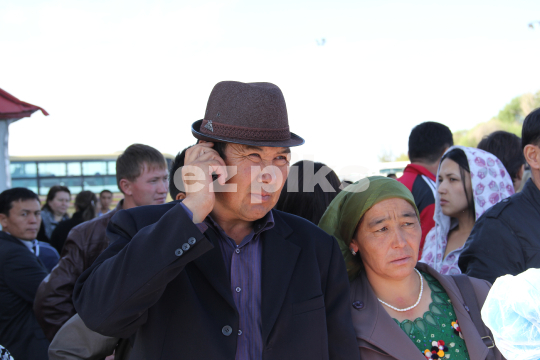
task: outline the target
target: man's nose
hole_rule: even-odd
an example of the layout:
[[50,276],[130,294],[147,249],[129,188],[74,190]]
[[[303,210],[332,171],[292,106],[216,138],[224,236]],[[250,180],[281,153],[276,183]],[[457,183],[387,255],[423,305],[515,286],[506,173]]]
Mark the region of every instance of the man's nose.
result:
[[267,172],[264,172],[260,174],[261,182],[268,184],[272,182],[275,177],[275,175],[273,172],[272,174]]
[[165,181],[160,182],[160,186],[158,188],[158,192],[161,193],[167,193],[168,191],[169,184],[168,180],[163,180]]

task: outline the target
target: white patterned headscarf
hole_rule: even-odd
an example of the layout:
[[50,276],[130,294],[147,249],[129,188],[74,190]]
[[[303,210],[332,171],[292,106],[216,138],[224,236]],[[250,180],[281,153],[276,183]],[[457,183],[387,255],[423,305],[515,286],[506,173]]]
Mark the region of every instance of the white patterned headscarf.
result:
[[[469,165],[474,203],[476,220],[491,207],[502,200],[514,194],[513,182],[501,161],[495,155],[479,149],[460,146],[451,146],[445,154],[455,149],[460,149],[465,153]],[[427,235],[422,256],[420,260],[434,268],[442,274],[459,274],[458,259],[463,247],[459,248],[451,252],[444,258],[448,234],[451,228],[451,218],[443,214],[440,203],[440,195],[437,191],[436,196],[434,216],[435,225]],[[438,190],[440,165],[436,184]]]

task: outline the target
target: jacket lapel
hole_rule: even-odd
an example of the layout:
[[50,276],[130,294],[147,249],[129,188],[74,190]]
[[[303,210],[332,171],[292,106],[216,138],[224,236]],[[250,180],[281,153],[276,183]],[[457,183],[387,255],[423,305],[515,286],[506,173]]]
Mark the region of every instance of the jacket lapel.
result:
[[416,266],[421,270],[427,272],[432,276],[437,279],[442,286],[446,291],[451,301],[457,317],[459,325],[466,343],[468,353],[469,353],[470,360],[484,360],[486,357],[489,350],[485,345],[480,336],[468,312],[465,308],[463,299],[456,284],[450,276],[444,276],[440,274],[433,269],[423,264],[420,263]]
[[[366,276],[362,273],[351,285],[351,302],[360,301],[364,304],[362,309],[352,308],[353,323],[357,334],[359,346],[365,345],[375,351],[384,352],[397,359],[409,360],[426,360],[423,355],[403,331],[388,314],[377,300]],[[432,268],[422,263],[417,263],[417,269],[426,272],[438,280],[447,293],[453,305],[463,335],[466,340],[467,349],[471,360],[484,360],[489,350],[483,342],[476,328],[463,304],[463,300],[455,283],[451,277],[442,275]]]
[[363,307],[357,309],[351,306],[352,312],[353,323],[358,339],[358,345],[362,347],[367,347],[374,351],[392,356],[393,358],[403,360],[426,360],[423,355],[405,333],[387,313],[377,299],[364,273],[351,284],[351,304],[358,301],[362,303]]
[[225,265],[218,238],[214,230],[209,227],[204,234],[213,244],[214,248],[207,252],[202,256],[197,258],[193,262],[219,294],[222,296],[233,309],[237,310],[234,301],[230,287],[230,280]]
[[[261,272],[262,302],[261,306],[263,343],[266,343],[280,311],[287,292],[289,288],[289,284],[298,257],[300,252],[300,247],[285,239],[293,231],[282,219],[276,219],[274,228],[261,234],[262,246],[262,257]],[[276,211],[273,215],[277,218]]]

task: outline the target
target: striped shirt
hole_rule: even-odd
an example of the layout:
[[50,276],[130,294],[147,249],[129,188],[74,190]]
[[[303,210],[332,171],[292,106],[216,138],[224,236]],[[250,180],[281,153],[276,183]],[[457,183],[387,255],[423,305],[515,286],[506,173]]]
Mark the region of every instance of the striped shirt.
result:
[[[216,232],[230,282],[230,286],[235,304],[239,313],[239,325],[236,356],[235,360],[261,360],[263,347],[262,334],[261,301],[261,266],[262,244],[260,237],[261,233],[274,227],[274,220],[272,210],[264,217],[254,222],[253,230],[237,245],[209,215],[202,224],[196,224],[203,234],[209,228]],[[192,218],[192,213],[186,206],[181,204],[187,212]]]

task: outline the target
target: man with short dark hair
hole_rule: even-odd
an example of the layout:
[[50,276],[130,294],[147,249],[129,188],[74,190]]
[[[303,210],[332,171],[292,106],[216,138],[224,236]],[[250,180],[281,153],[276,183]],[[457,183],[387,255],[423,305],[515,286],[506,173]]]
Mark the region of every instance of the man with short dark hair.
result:
[[72,300],[72,292],[75,283],[80,274],[90,267],[99,254],[108,247],[109,241],[105,236],[105,232],[110,219],[120,210],[145,205],[156,205],[165,203],[168,187],[168,174],[166,162],[162,154],[152,147],[141,144],[134,144],[125,149],[123,154],[118,157],[116,164],[116,175],[119,188],[124,195],[124,199],[120,201],[115,209],[106,214],[87,222],[82,223],[71,230],[64,245],[58,265],[42,283],[39,287],[34,308],[37,318],[45,332],[48,339],[52,341],[56,333],[64,323],[76,313]]
[[496,156],[502,163],[513,181],[513,186],[516,191],[521,188],[521,184],[525,168],[526,162],[523,153],[521,139],[514,134],[504,131],[495,131],[482,139],[477,146],[477,148],[488,152]]
[[360,355],[352,322],[348,281],[344,262],[336,240],[307,220],[272,209],[277,202],[288,173],[291,147],[301,145],[304,139],[290,132],[284,98],[279,87],[269,83],[243,83],[226,81],[217,84],[211,92],[204,119],[192,123],[192,133],[200,142],[187,150],[182,175],[187,197],[183,201],[152,207],[143,207],[120,212],[112,219],[107,232],[112,244],[78,280],[74,293],[74,302],[81,318],[89,328],[108,336],[126,337],[136,333],[131,359],[198,359],[247,360],[358,359]]
[[453,145],[453,137],[452,133],[448,127],[442,124],[435,122],[424,122],[414,127],[409,137],[408,148],[409,146],[408,155],[411,162],[404,170],[403,175],[397,180],[406,186],[412,193],[417,207],[420,213],[420,218],[422,233],[419,255],[421,257],[425,239],[430,230],[435,226],[434,217],[436,190],[436,176],[440,160],[447,149]]
[[33,241],[36,237],[41,223],[41,208],[39,198],[34,192],[25,188],[13,188],[0,193],[0,223],[2,227],[0,234],[0,343],[8,349],[15,359],[22,360],[47,359],[47,351],[49,344],[35,317],[32,307],[37,289],[42,280],[47,276],[47,271],[32,249]]
[[531,169],[531,178],[525,184],[521,192],[503,200],[486,211],[476,222],[459,258],[459,266],[462,271],[470,276],[486,280],[493,283],[496,278],[507,274],[516,275],[530,268],[540,268],[540,203],[540,109],[536,109],[525,118],[522,130],[522,145],[524,157]]
[[109,212],[110,210],[110,205],[112,204],[113,196],[112,192],[108,190],[102,190],[99,196],[100,208],[98,215],[99,216],[100,216]]

